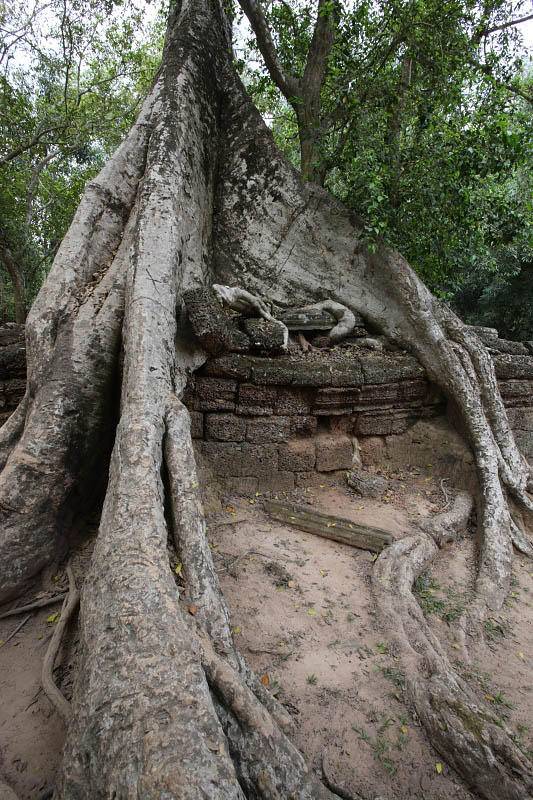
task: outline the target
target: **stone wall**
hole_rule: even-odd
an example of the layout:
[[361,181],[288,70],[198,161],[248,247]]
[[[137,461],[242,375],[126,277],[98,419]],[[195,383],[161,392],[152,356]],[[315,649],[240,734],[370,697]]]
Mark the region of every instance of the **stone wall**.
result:
[[17,406],[24,394],[26,383],[26,355],[24,333],[24,326],[12,323],[0,327],[0,426],[4,423]]
[[[268,491],[287,491],[296,488],[342,481],[346,471],[359,464],[396,467],[414,466],[449,479],[454,485],[475,488],[475,476],[472,455],[447,414],[446,399],[430,384],[420,363],[405,353],[375,352],[353,344],[311,353],[272,358],[236,353],[211,358],[189,383],[183,399],[190,411],[197,458],[205,483],[216,482],[217,488],[246,494]],[[524,344],[501,342],[492,352],[500,388],[519,447],[533,464],[533,358]],[[11,324],[0,328],[0,424],[6,420],[24,394],[26,371],[23,326]]]
[[[224,489],[246,494],[336,482],[351,468],[360,464],[399,467],[414,466],[450,479],[455,485],[473,489],[476,482],[471,452],[448,418],[445,398],[429,382],[422,367],[414,358],[402,353],[375,353],[352,347],[304,355],[269,358],[234,353],[211,359],[191,381],[183,398],[191,413],[198,463]],[[498,354],[493,355],[501,391],[520,447],[528,459],[533,461],[533,358],[528,355]]]

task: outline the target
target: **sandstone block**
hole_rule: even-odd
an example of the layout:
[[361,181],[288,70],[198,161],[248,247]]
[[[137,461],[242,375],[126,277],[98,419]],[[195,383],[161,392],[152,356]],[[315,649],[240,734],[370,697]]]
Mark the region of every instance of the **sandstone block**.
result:
[[246,424],[246,438],[248,442],[259,444],[273,442],[283,442],[287,441],[290,435],[290,421],[287,417],[273,416],[268,417],[262,417],[248,420]]
[[266,354],[276,354],[282,352],[284,345],[284,340],[285,332],[282,326],[276,322],[263,319],[250,318],[243,321],[243,326],[249,340],[253,349]]
[[205,431],[206,439],[210,440],[239,442],[245,440],[246,430],[246,419],[230,413],[209,413],[205,415]]
[[290,418],[290,430],[291,436],[302,437],[308,437],[312,436],[316,433],[318,424],[315,416],[296,416]]
[[352,469],[353,449],[351,438],[347,436],[335,436],[334,435],[320,435],[315,439],[316,451],[316,469],[320,472],[327,472],[335,470]]
[[304,440],[295,440],[279,447],[279,469],[282,471],[299,472],[307,472],[315,468],[316,457],[314,440]]
[[349,471],[346,476],[346,482],[356,493],[364,497],[379,497],[388,489],[388,481],[383,477],[362,471]]
[[239,385],[237,397],[237,411],[241,414],[254,416],[257,415],[268,415],[272,414],[277,398],[277,389],[271,386],[259,386],[254,384],[244,383]]
[[289,471],[277,471],[266,477],[258,479],[258,492],[285,492],[292,491],[295,487],[295,475]]
[[198,376],[196,379],[193,391],[193,410],[202,411],[234,411],[237,385],[236,381],[219,378]]
[[231,477],[223,479],[222,484],[224,490],[230,493],[238,495],[247,496],[254,495],[258,490],[258,479],[255,477]]
[[311,404],[309,395],[303,390],[295,388],[281,387],[278,391],[276,400],[274,406],[275,413],[281,415],[309,415]]

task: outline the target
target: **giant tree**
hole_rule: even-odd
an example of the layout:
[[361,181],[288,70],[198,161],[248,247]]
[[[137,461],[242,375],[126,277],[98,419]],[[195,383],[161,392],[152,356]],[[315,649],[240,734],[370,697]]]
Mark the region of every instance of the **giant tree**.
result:
[[[480,489],[478,515],[482,543],[471,626],[503,602],[510,578],[513,540],[524,550],[532,549],[511,516],[510,499],[526,513],[533,509],[528,490],[530,474],[513,440],[488,354],[476,336],[430,294],[400,254],[382,242],[369,249],[362,234],[364,222],[318,186],[304,180],[280,154],[267,127],[244,91],[232,64],[230,34],[220,3],[206,0],[182,0],[172,5],[161,66],[135,124],[112,158],[89,185],[27,321],[28,385],[24,401],[1,430],[3,472],[0,477],[2,600],[18,593],[29,578],[67,548],[69,522],[92,488],[91,477],[105,468],[111,447],[108,484],[91,567],[83,588],[80,620],[81,656],[63,762],[56,784],[55,798],[324,798],[336,796],[307,766],[288,738],[289,719],[250,672],[235,646],[207,543],[187,411],[179,399],[189,372],[206,359],[188,332],[182,300],[185,289],[211,283],[236,284],[283,307],[329,297],[361,313],[391,339],[410,349],[453,403],[474,452]],[[435,747],[486,798],[522,798],[532,786],[533,768],[491,710],[482,707],[450,665],[441,646],[428,629],[410,591],[413,580],[438,551],[432,535],[420,531],[389,547],[375,562],[377,602],[389,609],[390,633],[405,664],[409,693]],[[181,600],[168,564],[167,543],[170,535],[183,566],[187,588]]]

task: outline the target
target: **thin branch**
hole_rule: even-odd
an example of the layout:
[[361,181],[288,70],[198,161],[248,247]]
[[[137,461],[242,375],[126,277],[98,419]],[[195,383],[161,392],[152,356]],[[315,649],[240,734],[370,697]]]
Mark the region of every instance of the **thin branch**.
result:
[[29,614],[13,631],[7,638],[0,646],[0,647],[4,647],[21,629],[31,617],[33,615]]
[[239,4],[246,15],[256,36],[258,46],[262,54],[271,78],[286,98],[290,101],[301,94],[301,84],[300,80],[286,72],[281,63],[265,17],[257,0],[239,0]]
[[65,599],[64,597],[65,593],[63,593],[50,597],[37,600],[29,604],[12,609],[0,615],[0,620],[8,617],[17,615],[40,608],[55,604]]

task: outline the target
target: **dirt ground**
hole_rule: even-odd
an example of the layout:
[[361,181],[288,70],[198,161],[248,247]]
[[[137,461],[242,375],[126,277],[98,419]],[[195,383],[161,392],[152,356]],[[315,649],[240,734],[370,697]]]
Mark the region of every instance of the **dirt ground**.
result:
[[[314,769],[321,771],[323,762],[336,784],[374,800],[466,800],[475,796],[429,744],[404,694],[402,666],[381,632],[369,584],[375,555],[275,522],[263,509],[263,496],[223,498],[223,511],[209,517],[208,536],[232,617],[236,642],[258,676],[295,718],[294,740]],[[468,606],[476,556],[472,529],[452,545],[444,547],[430,571],[418,580],[415,591],[429,622],[442,641],[453,663],[485,702],[495,706],[526,752],[533,749],[530,721],[533,717],[533,563],[516,555],[512,589],[501,613],[486,623],[484,641],[471,637],[469,665],[462,662],[457,633],[462,611]],[[53,781],[65,733],[63,724],[39,688],[40,668],[58,605],[35,612],[16,636],[0,648],[0,772],[22,800],[31,800]],[[314,509],[387,530],[397,539],[410,531],[417,517],[439,512],[446,500],[442,486],[450,497],[454,492],[432,475],[407,470],[388,475],[389,489],[378,499],[361,498],[344,486],[301,489],[277,498],[311,505]],[[75,627],[64,647],[55,676],[67,695],[71,689],[76,647]],[[29,601],[44,589],[51,594],[65,583],[64,574],[51,572],[24,597]],[[76,556],[74,567],[80,583],[91,547],[88,541]],[[25,616],[0,620],[0,640],[4,641]]]

